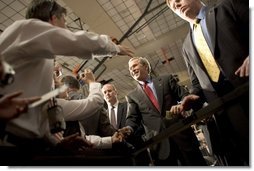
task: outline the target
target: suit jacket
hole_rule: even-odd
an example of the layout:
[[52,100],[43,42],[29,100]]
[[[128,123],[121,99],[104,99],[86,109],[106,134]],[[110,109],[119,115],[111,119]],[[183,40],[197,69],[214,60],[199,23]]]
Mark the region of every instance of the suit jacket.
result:
[[[220,67],[225,77],[231,82],[233,86],[237,87],[247,81],[248,79],[239,77],[234,74],[249,54],[249,11],[248,0],[225,0],[214,7],[208,7],[206,13],[206,21],[208,33],[210,35],[211,43],[211,50],[214,56],[217,63]],[[183,55],[185,60],[192,84],[192,92],[199,94],[202,88],[208,101],[212,100],[217,96],[214,89],[201,60],[195,48],[192,38],[192,32],[191,28],[183,44]]]
[[90,117],[87,118],[81,121],[80,122],[84,128],[86,133],[86,134],[91,135],[98,135],[102,137],[111,136],[116,132],[116,131],[110,123],[107,113],[106,109],[103,108]]
[[[163,120],[166,114],[166,111],[170,109],[172,105],[176,105],[178,101],[182,101],[180,100],[189,93],[182,87],[178,85],[176,81],[172,75],[166,75],[152,79],[157,94],[158,100],[160,107],[160,111],[153,105],[149,98],[144,92],[141,86],[139,85],[132,91],[126,97],[128,104],[127,116],[126,125],[131,126],[134,130],[134,131],[138,128],[140,124],[143,124],[145,130],[146,136],[146,140],[158,134],[165,129],[168,125],[165,124]],[[198,150],[198,143],[193,130],[190,128],[188,129],[177,134],[178,135],[173,136],[173,140],[183,152],[185,151]],[[170,149],[169,139],[164,139],[163,141],[154,147],[154,149],[157,153],[157,158],[161,159],[165,159],[169,157],[169,154],[172,149]]]
[[[250,80],[247,78],[241,78],[233,73],[241,66],[243,62],[249,54],[249,7],[248,0],[223,0],[221,3],[214,7],[208,7],[206,13],[206,21],[208,33],[210,35],[211,43],[211,49],[216,61],[220,68],[224,76],[230,83],[232,87],[230,91]],[[225,150],[225,147],[229,147],[230,142],[233,142],[238,145],[237,150],[244,151],[246,158],[248,158],[249,144],[249,93],[246,93],[243,97],[239,98],[230,106],[224,106],[224,115],[216,115],[216,123],[220,128],[220,133],[224,139],[228,139],[228,141],[222,149]],[[192,39],[192,31],[191,28],[183,44],[183,55],[185,60],[192,84],[191,92],[202,96],[202,93],[208,102],[212,101],[217,97],[228,93],[227,88],[221,89],[217,88],[210,80],[197,52]],[[224,87],[223,81],[219,81],[217,85],[222,88]],[[212,142],[215,136],[211,134],[214,131],[210,131]],[[221,143],[216,142],[212,144],[214,147]],[[236,151],[236,149],[230,149],[227,151]]]
[[126,118],[127,108],[127,102],[122,102],[124,103],[118,103],[117,118],[117,127],[118,129],[124,127],[125,125]]

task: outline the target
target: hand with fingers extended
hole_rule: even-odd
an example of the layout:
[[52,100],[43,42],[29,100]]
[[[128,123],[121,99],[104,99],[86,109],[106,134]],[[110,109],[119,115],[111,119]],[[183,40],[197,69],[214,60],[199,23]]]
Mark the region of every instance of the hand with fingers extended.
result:
[[28,111],[28,105],[40,99],[40,97],[35,97],[23,98],[19,97],[22,93],[21,91],[17,91],[19,92],[10,93],[0,98],[0,120],[2,120],[7,121],[15,118],[19,116],[19,115]]
[[134,53],[130,48],[122,45],[118,45],[118,46],[120,50],[121,51],[117,54],[120,55],[126,55],[130,57],[133,57]]
[[84,137],[79,135],[79,133],[78,133],[62,138],[62,140],[56,145],[63,150],[66,150],[67,152],[76,153],[81,152],[86,149],[89,148],[93,148],[93,144]]

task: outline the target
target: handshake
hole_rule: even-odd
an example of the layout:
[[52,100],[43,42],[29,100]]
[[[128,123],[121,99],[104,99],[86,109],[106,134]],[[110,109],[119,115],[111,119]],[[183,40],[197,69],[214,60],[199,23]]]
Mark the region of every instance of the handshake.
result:
[[117,130],[112,137],[112,143],[122,142],[125,141],[126,138],[133,132],[132,128],[128,127],[130,126],[125,126],[127,127],[124,127],[120,129]]

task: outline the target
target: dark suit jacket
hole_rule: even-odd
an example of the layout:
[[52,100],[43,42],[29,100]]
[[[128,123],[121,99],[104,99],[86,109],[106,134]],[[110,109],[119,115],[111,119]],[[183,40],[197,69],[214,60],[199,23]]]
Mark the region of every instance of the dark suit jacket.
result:
[[[207,8],[206,15],[206,22],[211,41],[212,52],[218,65],[219,65],[223,74],[232,86],[230,91],[250,80],[247,78],[241,78],[233,73],[241,66],[243,62],[249,54],[249,7],[248,0],[223,0],[221,3],[214,7]],[[215,115],[217,120],[217,126],[219,126],[224,139],[234,139],[229,141],[239,145],[237,150],[244,151],[248,155],[249,129],[249,93],[246,93],[243,97],[239,98],[237,103],[235,103],[230,106],[224,108],[226,115]],[[211,82],[194,46],[192,38],[192,31],[191,29],[185,40],[183,46],[183,54],[188,70],[192,84],[191,92],[200,95],[204,94],[207,101],[210,102],[219,96],[226,94],[229,90],[226,88],[223,89],[224,85],[223,81],[219,81],[217,86],[221,88],[216,88],[215,84]],[[230,149],[227,151],[236,151],[236,149]],[[226,143],[225,147],[229,147],[229,143]],[[219,144],[217,141],[214,146]]]
[[102,137],[108,136],[112,136],[116,131],[110,123],[107,113],[106,109],[102,108],[95,114],[81,121],[80,121],[85,130],[87,135],[98,135]]
[[[248,0],[224,0],[219,4],[215,7],[209,8],[206,13],[206,21],[208,32],[210,36],[212,49],[211,50],[214,56],[217,63],[222,70],[226,78],[236,87],[249,80],[244,78],[240,78],[234,74],[249,54],[249,13]],[[183,47],[183,53],[184,57],[193,86],[192,91],[196,93],[200,93],[202,87],[208,101],[213,100],[216,96],[214,89],[200,58],[194,46],[192,38],[192,31],[191,28],[184,42]]]
[[[141,86],[139,85],[132,91],[126,97],[128,104],[127,116],[126,125],[131,126],[135,130],[138,128],[140,124],[143,124],[146,134],[146,140],[158,134],[162,131],[168,126],[163,121],[167,110],[170,110],[171,106],[177,104],[177,101],[181,101],[182,98],[188,94],[188,93],[183,87],[179,86],[175,80],[172,75],[167,75],[152,79],[155,88],[160,106],[160,110],[159,112],[144,92]],[[198,143],[194,133],[191,128],[181,132],[173,137],[174,143],[176,143],[182,152],[199,150],[198,147]],[[173,149],[169,149],[169,141],[170,140],[166,139],[153,148],[157,152],[156,156],[160,159],[164,159],[168,158],[170,151],[173,151]],[[202,158],[202,156],[197,156],[198,159]]]
[[118,103],[117,119],[117,127],[118,129],[124,127],[125,125],[126,118],[127,108],[127,103],[125,102],[121,103]]

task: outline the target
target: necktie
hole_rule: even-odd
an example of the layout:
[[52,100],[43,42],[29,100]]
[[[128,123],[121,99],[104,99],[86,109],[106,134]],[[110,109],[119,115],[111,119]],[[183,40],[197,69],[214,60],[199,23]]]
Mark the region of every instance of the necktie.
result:
[[153,92],[149,86],[147,84],[147,82],[146,82],[143,87],[145,92],[155,107],[159,110],[160,109],[159,104],[156,98],[153,93]]
[[116,116],[115,115],[114,106],[112,106],[111,109],[111,116],[110,120],[111,124],[114,128],[117,128]]
[[202,32],[202,31],[201,27],[199,23],[195,23],[197,24],[194,24],[194,34],[195,44],[199,55],[206,69],[208,74],[212,81],[217,82],[218,82],[219,78],[220,72],[218,65],[217,65],[215,60],[210,50]]

